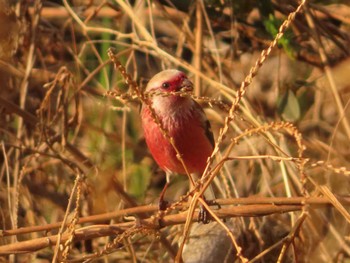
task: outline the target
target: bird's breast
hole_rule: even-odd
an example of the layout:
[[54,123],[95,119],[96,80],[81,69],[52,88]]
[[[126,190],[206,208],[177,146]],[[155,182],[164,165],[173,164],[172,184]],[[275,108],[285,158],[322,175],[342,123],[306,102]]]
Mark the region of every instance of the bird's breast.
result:
[[173,146],[169,141],[169,137],[171,137],[187,168],[190,173],[195,172],[203,172],[206,162],[212,151],[212,146],[206,135],[203,125],[203,113],[195,107],[194,103],[184,104],[175,109],[171,107],[167,110],[154,107],[159,120],[167,135],[165,137],[158,123],[156,123],[148,107],[142,108],[142,123],[146,142],[152,155],[158,164],[162,169],[178,173],[184,174],[185,170],[182,164],[177,157],[177,153]]

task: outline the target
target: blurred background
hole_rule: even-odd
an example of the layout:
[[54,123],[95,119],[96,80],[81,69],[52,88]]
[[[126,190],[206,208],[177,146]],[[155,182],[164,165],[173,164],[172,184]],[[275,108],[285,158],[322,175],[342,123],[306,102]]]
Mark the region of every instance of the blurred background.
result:
[[[116,0],[10,1],[0,0],[0,138],[1,142],[0,167],[0,223],[3,230],[61,222],[66,212],[70,196],[74,203],[68,212],[80,217],[109,212],[135,205],[156,204],[165,181],[164,172],[159,169],[146,148],[140,124],[140,101],[108,58],[107,50],[112,47],[118,59],[142,89],[154,74],[164,69],[175,68],[185,71],[195,86],[195,97],[204,108],[211,123],[215,138],[219,136],[230,107],[235,100],[239,87],[264,50],[271,44],[282,24],[300,3],[296,1],[236,1],[214,0],[181,1],[169,0],[128,1]],[[213,183],[218,198],[249,197],[332,197],[349,195],[350,117],[349,101],[350,95],[350,1],[324,1],[307,1],[261,67],[244,94],[212,166],[220,162],[232,142],[237,140]],[[293,232],[293,245],[288,248],[286,260],[293,262],[347,262],[350,256],[349,237],[349,209],[340,205],[336,207],[307,207],[308,216],[294,233],[301,212],[242,218],[239,222],[244,237],[240,244],[246,257],[250,259]],[[171,257],[153,235],[138,233],[128,236],[130,243],[122,243],[103,258],[107,262],[169,261]],[[93,253],[104,249],[112,237],[75,243],[63,259],[81,263],[86,255],[95,260],[102,259]],[[0,260],[4,262],[50,262],[54,253],[53,247]],[[189,190],[187,176],[174,177],[165,197],[174,202]],[[46,233],[34,232],[23,235],[0,238],[0,245],[38,238]],[[180,239],[183,225],[165,228],[168,239],[175,246]],[[269,251],[263,260],[274,263],[281,254],[282,241],[275,250]],[[301,168],[299,159],[282,160],[277,157],[305,157],[309,161]],[[291,122],[295,128],[276,122]],[[79,193],[74,190],[77,181]],[[121,223],[125,217],[114,220]],[[248,242],[247,235],[255,242]]]

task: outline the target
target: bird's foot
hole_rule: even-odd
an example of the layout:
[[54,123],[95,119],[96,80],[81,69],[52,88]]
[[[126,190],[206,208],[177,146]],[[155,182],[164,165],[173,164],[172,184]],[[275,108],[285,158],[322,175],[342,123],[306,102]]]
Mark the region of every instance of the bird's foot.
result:
[[[201,223],[206,224],[210,223],[211,219],[212,221],[213,219],[208,210],[201,204],[200,203],[198,218],[198,222],[203,222]],[[214,200],[206,200],[204,199],[207,205],[212,206],[217,206],[219,210],[221,208],[220,204],[219,204]]]
[[199,210],[198,219],[197,218],[198,223],[208,224],[211,220],[212,219],[209,213],[206,208],[202,205],[200,204]]
[[159,210],[164,211],[166,210],[169,204],[170,203],[162,198],[160,198],[158,204],[158,206]]
[[163,211],[166,210],[169,203],[168,201],[164,200],[164,196],[167,189],[169,185],[169,183],[166,183],[160,195],[158,204],[159,210]]

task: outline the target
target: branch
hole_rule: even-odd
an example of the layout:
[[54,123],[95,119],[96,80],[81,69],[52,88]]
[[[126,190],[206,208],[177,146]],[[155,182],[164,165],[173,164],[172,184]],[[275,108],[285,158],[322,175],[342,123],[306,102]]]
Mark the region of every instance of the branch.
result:
[[[319,206],[331,205],[330,199],[322,197],[315,197],[305,198],[303,197],[281,198],[248,197],[250,198],[224,199],[219,199],[215,202],[220,205],[236,205],[241,204],[241,206],[235,206],[222,208],[217,210],[213,210],[218,218],[222,219],[234,217],[250,217],[263,216],[278,213],[283,213],[297,211],[301,211],[305,206],[312,205],[321,205]],[[164,227],[186,223],[187,212],[163,216],[159,213],[146,219],[140,219],[130,222],[124,222],[110,225],[100,224],[80,228],[74,231],[74,241],[79,241],[108,236],[112,236],[124,233],[126,230],[133,229],[133,232],[139,230],[140,234],[145,229],[157,232]],[[6,245],[0,247],[0,255],[28,253],[54,245],[57,242],[58,236],[54,235]],[[80,218],[78,223],[95,223],[112,219],[118,217],[123,217],[131,214],[136,215],[158,212],[158,206],[154,205],[150,205],[130,208],[109,213]],[[4,236],[16,235],[40,231],[48,231],[59,227],[62,223],[58,222],[44,226],[39,226],[29,227],[12,230],[2,231],[1,235]],[[336,199],[344,205],[350,206],[350,197],[338,197]],[[68,233],[61,235],[61,243],[66,242],[72,235]],[[179,205],[178,209],[185,209],[189,204]],[[194,222],[198,215],[197,210],[192,217]]]

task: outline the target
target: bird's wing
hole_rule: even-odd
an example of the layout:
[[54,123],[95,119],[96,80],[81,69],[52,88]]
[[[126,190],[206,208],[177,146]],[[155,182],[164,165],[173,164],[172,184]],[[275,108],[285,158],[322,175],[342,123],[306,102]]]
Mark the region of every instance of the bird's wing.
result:
[[203,128],[205,132],[205,134],[208,139],[210,143],[213,147],[215,146],[215,142],[211,127],[209,120],[208,120],[206,115],[202,107],[195,101],[194,100],[195,104],[195,108],[196,106],[198,108],[200,113],[201,113],[202,125]]

